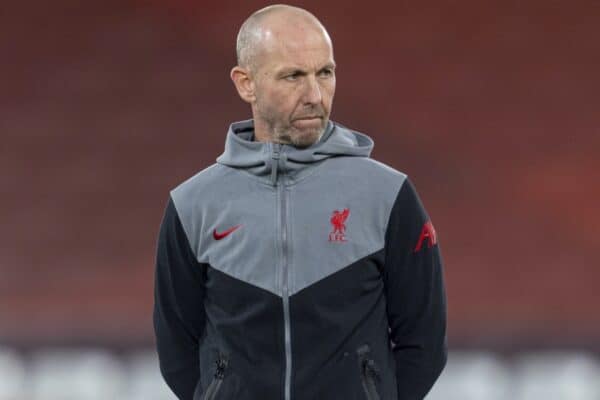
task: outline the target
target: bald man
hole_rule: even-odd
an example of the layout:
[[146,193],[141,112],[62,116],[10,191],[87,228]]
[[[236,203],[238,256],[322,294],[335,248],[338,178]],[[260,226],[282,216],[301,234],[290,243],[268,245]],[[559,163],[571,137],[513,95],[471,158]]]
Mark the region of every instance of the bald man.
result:
[[154,322],[161,373],[179,399],[210,400],[276,400],[423,399],[446,364],[446,302],[440,249],[434,227],[407,175],[370,158],[372,138],[329,120],[336,83],[332,42],[325,28],[312,13],[293,7],[278,4],[256,11],[243,23],[237,38],[237,65],[231,71],[231,78],[241,99],[251,105],[253,119],[232,123],[227,133],[224,153],[211,165],[171,190],[160,229],[156,263]]

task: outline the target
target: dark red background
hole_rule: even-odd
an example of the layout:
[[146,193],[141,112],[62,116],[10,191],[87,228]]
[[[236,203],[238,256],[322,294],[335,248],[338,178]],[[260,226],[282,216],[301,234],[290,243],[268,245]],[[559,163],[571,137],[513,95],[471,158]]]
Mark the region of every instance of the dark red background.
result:
[[[448,295],[450,345],[461,346],[599,345],[600,200],[600,6],[595,1],[499,1],[352,3],[345,1],[299,2],[323,20],[333,38],[338,69],[338,86],[332,119],[371,135],[376,143],[373,156],[411,175],[436,226],[443,249]],[[242,21],[263,2],[139,1],[29,1],[3,3],[0,19],[0,76],[0,341],[20,345],[85,342],[150,344],[154,247],[158,226],[169,189],[214,161],[221,151],[229,122],[250,117],[250,110],[237,96],[227,74],[235,62],[235,36]]]

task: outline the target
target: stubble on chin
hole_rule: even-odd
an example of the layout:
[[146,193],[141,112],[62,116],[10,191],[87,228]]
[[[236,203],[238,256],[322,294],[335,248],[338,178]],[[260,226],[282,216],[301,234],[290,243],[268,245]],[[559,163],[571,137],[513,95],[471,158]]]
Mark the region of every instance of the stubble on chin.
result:
[[328,120],[324,120],[322,124],[319,128],[306,131],[301,130],[295,127],[292,123],[280,124],[268,114],[263,116],[263,121],[266,122],[267,128],[270,134],[271,141],[278,143],[289,145],[299,148],[305,148],[310,146],[317,142],[320,139],[326,128]]
[[312,145],[318,141],[321,137],[325,130],[326,124],[318,129],[311,129],[310,131],[304,132],[298,130],[292,126],[289,126],[284,130],[280,132],[275,131],[274,136],[274,141],[285,144],[292,145],[298,148],[306,148]]

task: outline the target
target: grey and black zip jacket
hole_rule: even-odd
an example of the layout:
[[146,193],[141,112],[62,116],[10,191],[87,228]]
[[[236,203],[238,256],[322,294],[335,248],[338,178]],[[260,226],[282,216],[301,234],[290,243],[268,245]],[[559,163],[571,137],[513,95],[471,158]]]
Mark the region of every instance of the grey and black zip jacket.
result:
[[435,230],[408,176],[369,157],[374,143],[369,137],[331,121],[318,142],[306,148],[254,141],[252,119],[231,124],[223,154],[210,166],[171,190],[158,237],[155,288],[154,323],[161,374],[178,399],[197,400],[399,400],[423,399],[446,364],[446,303],[441,256]]

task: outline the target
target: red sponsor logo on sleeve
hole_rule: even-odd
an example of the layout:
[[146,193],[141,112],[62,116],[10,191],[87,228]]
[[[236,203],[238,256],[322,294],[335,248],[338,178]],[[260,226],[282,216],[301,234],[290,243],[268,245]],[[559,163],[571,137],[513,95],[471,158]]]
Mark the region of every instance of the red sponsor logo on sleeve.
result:
[[431,221],[427,221],[423,226],[416,246],[414,252],[420,251],[425,241],[427,241],[427,247],[430,248],[437,244],[437,239],[435,229]]

